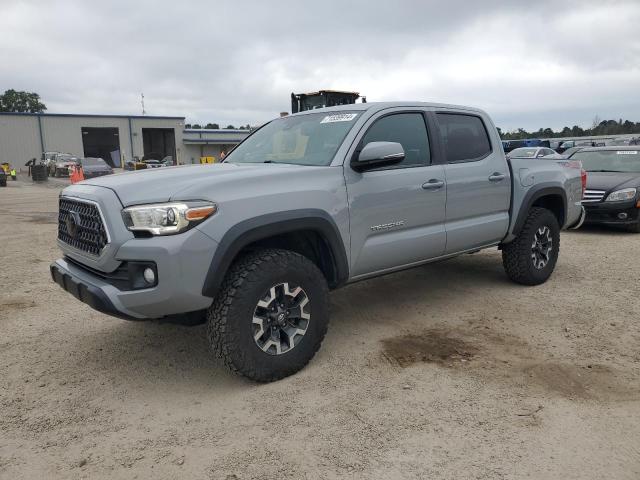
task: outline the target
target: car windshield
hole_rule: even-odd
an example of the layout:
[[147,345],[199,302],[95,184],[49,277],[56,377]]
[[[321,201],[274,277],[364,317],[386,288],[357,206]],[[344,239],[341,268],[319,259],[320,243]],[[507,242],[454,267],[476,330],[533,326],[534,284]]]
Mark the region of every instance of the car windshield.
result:
[[281,163],[302,165],[325,166],[330,164],[337,150],[360,114],[356,112],[342,111],[338,112],[313,113],[280,118],[269,123],[257,131],[234,149],[225,159],[225,163]]
[[102,159],[98,158],[86,158],[82,159],[82,165],[93,166],[101,166],[105,165],[105,163]]
[[589,172],[629,172],[640,173],[640,150],[604,150],[602,151],[581,151],[574,154],[571,159],[581,161],[584,169]]
[[539,150],[536,148],[518,148],[513,150],[509,153],[510,158],[511,157],[531,158],[535,157],[536,153]]
[[57,157],[57,161],[62,162],[78,162],[79,160],[78,158],[71,155],[61,155]]

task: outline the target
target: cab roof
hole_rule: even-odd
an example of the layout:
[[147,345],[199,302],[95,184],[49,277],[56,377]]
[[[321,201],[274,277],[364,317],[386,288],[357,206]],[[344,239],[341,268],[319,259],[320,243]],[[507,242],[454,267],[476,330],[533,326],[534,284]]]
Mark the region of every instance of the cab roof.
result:
[[413,101],[393,101],[391,102],[377,102],[359,103],[335,106],[309,110],[298,112],[292,115],[301,115],[315,113],[342,111],[377,111],[397,107],[428,107],[446,109],[463,110],[481,114],[485,113],[483,110],[473,107],[449,104]]

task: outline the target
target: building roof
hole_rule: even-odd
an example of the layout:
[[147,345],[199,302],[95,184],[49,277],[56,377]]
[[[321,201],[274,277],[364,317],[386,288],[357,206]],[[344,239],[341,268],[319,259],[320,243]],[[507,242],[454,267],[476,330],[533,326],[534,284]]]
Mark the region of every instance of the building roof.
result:
[[140,119],[163,120],[185,120],[185,116],[159,116],[141,115],[95,114],[83,114],[61,113],[34,113],[12,112],[0,112],[0,115],[21,116],[52,117],[64,117],[87,118],[111,118]]

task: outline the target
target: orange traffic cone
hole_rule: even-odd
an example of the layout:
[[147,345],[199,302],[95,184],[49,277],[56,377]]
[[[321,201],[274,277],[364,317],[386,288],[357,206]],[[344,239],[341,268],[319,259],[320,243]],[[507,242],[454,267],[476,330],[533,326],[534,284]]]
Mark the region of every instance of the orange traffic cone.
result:
[[83,172],[82,167],[78,165],[79,166],[73,166],[71,167],[72,171],[70,175],[70,179],[72,184],[74,184],[84,180],[84,176]]

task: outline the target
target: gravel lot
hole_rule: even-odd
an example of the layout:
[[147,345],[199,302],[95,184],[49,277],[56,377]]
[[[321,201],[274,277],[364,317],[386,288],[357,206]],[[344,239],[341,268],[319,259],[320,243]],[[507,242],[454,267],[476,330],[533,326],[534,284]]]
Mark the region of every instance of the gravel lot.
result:
[[214,479],[281,478],[425,478],[640,479],[640,235],[595,229],[563,233],[560,260],[551,281],[534,289],[511,284],[503,273],[499,251],[492,250],[350,286],[332,293],[332,323],[321,351],[307,368],[295,376],[273,384],[257,385],[232,375],[209,353],[202,326],[190,328],[153,322],[128,322],[104,316],[72,298],[49,280],[48,264],[60,254],[55,244],[57,196],[65,181],[55,180],[38,187],[23,179],[0,190],[0,243],[3,258],[0,277],[0,477],[8,479],[59,478],[210,478]]

